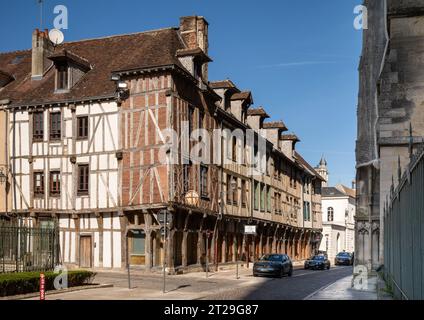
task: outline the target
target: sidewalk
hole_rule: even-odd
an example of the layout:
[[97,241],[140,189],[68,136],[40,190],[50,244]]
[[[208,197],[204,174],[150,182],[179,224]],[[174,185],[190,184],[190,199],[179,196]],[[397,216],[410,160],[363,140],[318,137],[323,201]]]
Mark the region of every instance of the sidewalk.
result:
[[305,300],[378,300],[377,289],[377,278],[370,278],[368,281],[368,289],[364,290],[360,290],[352,288],[352,282],[353,276],[348,276],[337,281],[327,286],[322,288],[305,298]]
[[[264,278],[254,278],[250,269],[244,268],[240,268],[239,273],[240,278],[236,279],[235,274],[235,270],[229,270],[221,271],[216,273],[210,272],[207,279],[205,273],[192,273],[177,275],[166,275],[166,293],[162,293],[163,285],[163,277],[159,274],[152,274],[148,275],[141,272],[132,271],[131,280],[131,285],[132,289],[128,289],[128,281],[125,272],[106,272],[98,273],[94,282],[114,285],[112,287],[53,294],[45,296],[47,300],[156,300],[161,300],[165,299],[178,300],[189,300],[202,299],[212,294],[218,294],[229,289],[240,288],[268,281]],[[37,296],[30,299],[37,300]]]

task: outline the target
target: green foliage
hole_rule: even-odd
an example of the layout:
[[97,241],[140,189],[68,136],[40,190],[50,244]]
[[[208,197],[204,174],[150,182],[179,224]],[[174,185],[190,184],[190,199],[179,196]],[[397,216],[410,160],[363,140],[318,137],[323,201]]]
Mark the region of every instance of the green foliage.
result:
[[[41,272],[25,272],[23,273],[0,274],[0,296],[6,296],[39,292],[40,276]],[[95,273],[83,270],[74,270],[68,272],[68,287],[74,287],[92,283]],[[58,273],[51,272],[44,272],[45,278],[45,291],[54,290],[54,280],[58,275]]]

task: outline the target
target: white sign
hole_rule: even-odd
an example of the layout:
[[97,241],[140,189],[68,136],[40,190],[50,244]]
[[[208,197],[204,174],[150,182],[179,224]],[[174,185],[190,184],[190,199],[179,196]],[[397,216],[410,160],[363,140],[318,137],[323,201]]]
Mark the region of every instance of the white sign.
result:
[[245,228],[244,233],[247,234],[256,235],[256,225],[246,225]]

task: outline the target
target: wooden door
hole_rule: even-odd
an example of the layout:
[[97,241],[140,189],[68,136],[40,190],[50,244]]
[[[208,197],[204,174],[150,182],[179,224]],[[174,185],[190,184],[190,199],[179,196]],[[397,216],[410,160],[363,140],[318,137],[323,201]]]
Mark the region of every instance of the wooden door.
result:
[[81,236],[80,239],[80,267],[85,268],[91,268],[92,266],[92,240],[91,236]]

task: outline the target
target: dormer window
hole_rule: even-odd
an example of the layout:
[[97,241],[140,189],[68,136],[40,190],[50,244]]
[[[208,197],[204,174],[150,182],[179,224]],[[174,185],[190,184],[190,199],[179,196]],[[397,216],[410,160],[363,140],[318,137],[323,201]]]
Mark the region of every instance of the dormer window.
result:
[[57,66],[56,88],[56,90],[69,90],[69,74],[68,70],[69,70],[68,64],[64,63]]
[[0,88],[4,87],[14,80],[13,76],[12,76],[9,74],[0,70]]
[[66,50],[62,50],[53,54],[49,56],[49,59],[53,61],[55,65],[56,72],[55,91],[58,93],[62,93],[71,90],[84,75],[86,73],[91,69],[90,63],[85,59],[71,52]]

